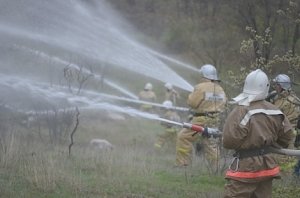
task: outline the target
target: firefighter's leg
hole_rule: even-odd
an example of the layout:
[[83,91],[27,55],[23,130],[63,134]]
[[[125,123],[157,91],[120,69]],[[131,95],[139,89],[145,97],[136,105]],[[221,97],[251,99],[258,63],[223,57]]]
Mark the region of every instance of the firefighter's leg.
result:
[[171,145],[175,145],[176,138],[177,134],[176,133],[176,129],[172,128],[165,128],[164,133],[158,135],[157,139],[154,145],[156,149],[157,148],[160,148],[164,146],[167,142],[171,144]]
[[154,145],[154,147],[158,149],[162,148],[166,141],[168,135],[166,131],[164,131],[164,133],[158,135],[157,139]]
[[295,131],[296,131],[295,142],[294,143],[294,147],[298,149],[300,148],[300,129],[297,128]]
[[230,179],[227,179],[225,186],[224,193],[224,198],[243,198],[247,197],[250,198],[254,192],[256,188],[256,185],[253,183],[246,183]]
[[172,150],[170,151],[173,152],[176,150],[174,149],[176,146],[177,132],[175,128],[170,128],[166,130],[167,134],[168,134],[166,138],[166,142],[168,150]]
[[216,169],[218,165],[218,147],[216,139],[210,138],[206,138],[202,137],[202,142],[204,149],[204,153],[205,157],[209,164],[212,169],[213,167],[213,170],[217,170]]
[[198,137],[198,135],[193,135],[195,132],[191,130],[186,129],[182,129],[179,133],[177,137],[176,146],[176,165],[179,166],[186,166],[190,164],[192,159],[193,143]]
[[300,160],[298,160],[297,163],[294,168],[294,175],[299,177],[300,175]]
[[257,183],[256,188],[254,194],[250,197],[253,198],[261,198],[259,197],[267,198],[271,198],[272,196],[272,179],[268,179],[268,180]]

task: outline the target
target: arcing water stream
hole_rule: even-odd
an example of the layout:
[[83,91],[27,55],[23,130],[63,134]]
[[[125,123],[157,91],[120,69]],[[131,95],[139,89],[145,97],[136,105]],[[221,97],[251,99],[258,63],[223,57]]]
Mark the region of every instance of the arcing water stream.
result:
[[137,99],[139,98],[134,94],[124,88],[119,85],[118,85],[110,80],[106,79],[100,75],[94,74],[90,71],[89,70],[78,65],[73,63],[71,63],[58,57],[53,56],[53,57],[50,56],[43,52],[31,49],[26,47],[18,46],[17,47],[17,48],[25,50],[39,56],[41,58],[48,59],[56,62],[61,64],[62,65],[74,68],[78,70],[80,70],[84,73],[92,76],[99,81],[103,82],[113,88],[132,98]]
[[85,2],[78,0],[69,0],[61,1],[57,0],[47,1],[43,0],[39,1],[31,0],[21,2],[16,0],[6,1],[2,0],[1,4],[3,9],[0,14],[0,36],[12,44],[23,45],[29,47],[33,45],[35,50],[36,49],[58,57],[63,57],[67,54],[72,53],[84,57],[88,60],[94,60],[107,63],[128,70],[165,82],[169,82],[176,86],[188,91],[192,91],[192,86],[170,69],[161,61],[150,53],[138,43],[131,38],[123,31],[118,30],[116,24],[121,20],[116,20],[114,13],[104,1],[91,1]]
[[[39,83],[29,80],[20,78],[16,76],[0,75],[0,91],[3,93],[8,93],[2,99],[2,103],[7,104],[14,96],[9,94],[9,89],[13,89],[17,93],[22,92],[22,103],[15,102],[14,108],[22,112],[41,114],[45,112],[49,113],[49,109],[51,111],[55,110],[59,111],[59,109],[64,110],[76,106],[81,109],[99,109],[112,111],[116,111],[121,113],[125,113],[131,115],[144,115],[140,117],[155,119],[159,119],[159,116],[142,112],[129,107],[120,107],[116,105],[111,104],[105,101],[109,100],[109,102],[116,100],[139,104],[150,104],[159,107],[166,108],[160,104],[137,100],[100,93],[92,91],[85,90],[81,93],[84,96],[74,95],[69,92],[67,87],[63,86],[54,85],[50,87],[44,83]],[[187,108],[174,107],[173,109],[181,111],[188,111]],[[42,104],[41,106],[38,104]]]
[[[13,89],[17,92],[23,91],[23,98],[22,102],[18,107],[16,102],[14,107],[6,106],[6,108],[14,109],[19,112],[25,113],[31,116],[39,116],[39,115],[63,112],[75,109],[72,107],[77,106],[81,110],[97,109],[107,111],[111,111],[126,114],[132,116],[136,116],[148,119],[172,123],[172,124],[177,125],[182,124],[180,123],[173,122],[160,117],[159,115],[144,112],[128,107],[123,107],[108,103],[101,100],[101,98],[110,99],[120,100],[132,102],[143,102],[137,100],[127,99],[122,97],[112,96],[105,94],[100,94],[96,92],[90,91],[85,91],[82,93],[86,96],[79,96],[70,94],[67,87],[59,86],[54,86],[50,87],[45,84],[33,82],[29,80],[23,79],[15,76],[1,75],[0,73],[0,85],[2,93],[6,91],[6,89]],[[2,102],[7,103],[6,98],[2,98]],[[7,100],[14,97],[8,95]],[[37,105],[41,102],[44,104],[41,106]],[[156,105],[160,106],[159,104]]]
[[[160,58],[183,65],[182,63],[157,52],[137,42],[125,31],[119,29],[127,25],[110,7],[104,0],[91,0],[87,1],[77,0],[38,0],[19,1],[15,0],[0,0],[0,40],[1,44],[0,49],[0,65],[1,103],[15,108],[22,111],[40,111],[52,109],[70,108],[74,106],[81,108],[93,108],[97,106],[105,109],[109,107],[113,108],[113,104],[102,103],[106,99],[124,101],[134,103],[140,103],[144,101],[138,101],[137,96],[130,91],[130,87],[125,88],[112,81],[98,73],[99,69],[92,73],[87,69],[87,65],[98,67],[103,63],[109,67],[117,67],[127,71],[131,71],[131,84],[136,84],[135,75],[143,75],[164,82],[168,82],[187,91],[192,91],[193,87],[186,81],[167,66]],[[83,88],[80,95],[71,94],[67,87],[59,78],[62,66],[68,66],[81,71],[86,74],[93,76],[93,79],[99,80],[133,99],[95,92],[89,87]],[[183,63],[190,71],[194,68]],[[55,70],[55,64],[60,66],[60,70]],[[153,103],[152,105],[161,106],[163,105]],[[72,61],[70,57],[76,60]],[[146,82],[138,82],[143,84]]]

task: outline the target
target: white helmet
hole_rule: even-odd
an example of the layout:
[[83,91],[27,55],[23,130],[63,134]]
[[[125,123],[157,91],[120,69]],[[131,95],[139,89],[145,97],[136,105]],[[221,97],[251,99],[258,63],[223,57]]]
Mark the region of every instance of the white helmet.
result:
[[165,86],[168,90],[171,90],[173,87],[171,83],[166,83]]
[[153,88],[151,83],[146,83],[145,87],[143,88],[146,90],[152,90],[152,88]]
[[173,103],[169,100],[167,100],[163,102],[163,106],[167,108],[168,109],[170,109],[173,105]]
[[204,77],[211,80],[219,80],[217,75],[217,71],[215,67],[214,66],[209,64],[206,64],[202,66],[199,71],[200,71],[200,72],[203,76]]
[[291,89],[291,82],[289,76],[288,76],[284,74],[280,74],[276,76],[274,80],[273,78],[273,82],[278,84],[280,85],[282,89],[288,90]]
[[240,105],[249,106],[250,102],[261,100],[265,99],[267,97],[270,85],[269,86],[269,81],[267,76],[262,70],[258,69],[248,74],[245,80],[243,89],[243,93],[234,98],[233,97],[234,102],[239,104]]

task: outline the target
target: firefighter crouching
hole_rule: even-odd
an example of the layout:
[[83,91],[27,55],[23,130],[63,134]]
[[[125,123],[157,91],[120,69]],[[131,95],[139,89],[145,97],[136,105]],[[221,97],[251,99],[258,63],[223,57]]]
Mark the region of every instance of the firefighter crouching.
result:
[[[223,89],[218,83],[219,79],[218,80],[217,72],[215,67],[211,65],[205,65],[200,68],[201,78],[201,83],[195,86],[194,90],[188,97],[187,103],[192,109],[194,113],[191,122],[193,124],[200,125],[206,127],[218,128],[219,120],[219,114],[224,110],[226,101],[226,97],[225,93]],[[177,137],[176,148],[176,166],[186,166],[190,164],[192,160],[193,144],[199,137],[198,135],[193,135],[195,132],[189,129],[182,129],[179,133]],[[201,136],[200,140],[204,149],[204,153],[205,157],[212,167],[217,165],[218,149],[217,141],[212,138]]]
[[270,198],[272,195],[272,179],[280,177],[280,170],[274,155],[268,151],[268,147],[272,146],[277,147],[287,147],[293,139],[293,134],[292,127],[289,121],[279,108],[265,100],[267,96],[269,88],[269,83],[267,75],[259,69],[249,73],[244,82],[243,93],[232,99],[237,105],[228,116],[223,127],[223,144],[224,148],[235,150],[233,158],[225,177],[227,180],[225,187],[224,198],[239,197],[259,197]]
[[[156,94],[153,91],[153,87],[151,83],[146,83],[144,87],[144,90],[141,91],[138,96],[139,96],[139,100],[145,101],[148,102],[156,102],[157,96],[156,98]],[[142,104],[140,107],[141,110],[143,111],[152,113],[153,111],[153,106],[150,104]]]
[[[178,130],[178,127],[172,124],[164,122],[161,122],[161,125],[165,126],[163,127],[165,128],[163,133],[158,134],[158,137],[154,145],[156,149],[161,149],[167,142],[171,147],[174,152]],[[180,118],[176,111],[174,111],[170,108],[173,107],[173,103],[171,101],[167,100],[163,102],[163,104],[166,109],[166,111],[163,117],[165,119],[177,122],[181,122]]]

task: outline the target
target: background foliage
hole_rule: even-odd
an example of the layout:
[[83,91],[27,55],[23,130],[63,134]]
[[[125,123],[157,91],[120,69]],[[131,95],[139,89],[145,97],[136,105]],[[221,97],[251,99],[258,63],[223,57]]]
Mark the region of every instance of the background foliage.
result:
[[123,15],[129,21],[134,24],[135,28],[153,40],[163,46],[161,50],[165,53],[181,58],[198,67],[206,63],[210,63],[216,66],[225,80],[228,76],[235,80],[235,83],[240,84],[246,73],[255,68],[262,68],[272,77],[279,73],[285,73],[291,76],[297,82],[296,76],[299,74],[300,64],[299,52],[300,48],[299,40],[300,36],[299,26],[300,22],[300,0],[294,0],[289,1],[283,0],[169,0],[165,1],[153,0],[112,0],[114,5]]

